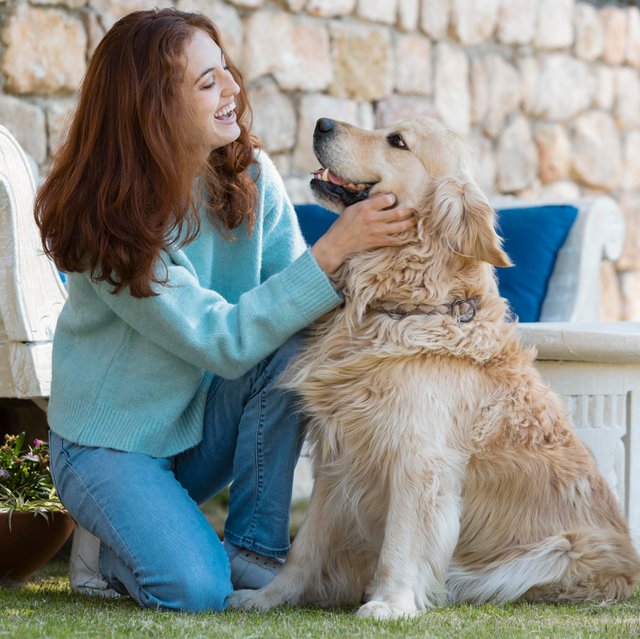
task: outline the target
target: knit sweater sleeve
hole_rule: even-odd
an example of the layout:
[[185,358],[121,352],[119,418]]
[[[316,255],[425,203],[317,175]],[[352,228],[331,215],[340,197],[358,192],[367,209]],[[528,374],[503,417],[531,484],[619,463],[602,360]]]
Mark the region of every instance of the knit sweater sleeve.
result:
[[265,280],[275,273],[279,272],[306,250],[306,244],[302,234],[294,208],[286,192],[284,184],[272,161],[265,152],[261,151],[258,156],[261,169],[261,188],[263,195],[262,200],[264,204],[263,239],[263,246],[261,276],[261,281]]
[[168,286],[154,285],[156,296],[135,299],[126,289],[116,294],[112,294],[112,287],[101,281],[91,283],[101,300],[117,315],[135,330],[160,347],[191,364],[229,379],[240,377],[278,347],[292,335],[337,305],[342,300],[309,251],[305,251],[285,268],[255,288],[244,293],[235,304],[228,303],[220,294],[201,286],[190,269],[172,254],[163,254],[168,277]]

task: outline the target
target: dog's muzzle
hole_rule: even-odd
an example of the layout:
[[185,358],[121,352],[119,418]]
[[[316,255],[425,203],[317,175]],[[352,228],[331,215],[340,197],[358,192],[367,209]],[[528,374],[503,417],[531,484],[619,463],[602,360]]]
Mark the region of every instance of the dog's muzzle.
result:
[[347,206],[354,204],[365,199],[369,196],[371,189],[378,181],[349,180],[337,175],[331,169],[333,162],[331,161],[332,143],[339,131],[339,123],[329,118],[320,118],[316,123],[313,138],[313,151],[323,167],[312,173],[313,177],[310,183],[311,188],[320,199],[324,199],[334,202],[339,202]]
[[[310,185],[315,194],[321,198],[325,198],[331,201],[339,201],[346,206],[349,206],[365,199],[369,196],[373,183],[365,185],[365,187],[360,189],[353,189],[348,186],[337,183],[318,177],[314,177],[310,182]],[[321,170],[318,172],[314,172],[314,175],[325,172]]]

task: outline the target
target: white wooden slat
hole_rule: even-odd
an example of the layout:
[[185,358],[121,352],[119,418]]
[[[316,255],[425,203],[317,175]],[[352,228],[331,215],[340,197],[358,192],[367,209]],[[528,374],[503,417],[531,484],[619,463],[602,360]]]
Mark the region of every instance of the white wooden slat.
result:
[[50,393],[52,342],[41,342],[39,343],[8,343],[8,354],[16,397],[21,398],[31,398],[48,397]]
[[9,357],[9,349],[8,344],[6,342],[0,342],[0,398],[14,398],[16,395],[15,387],[13,381],[13,375],[11,368]]
[[44,255],[37,227],[33,220],[33,206],[35,191],[35,182],[29,162],[19,145],[7,129],[0,125],[0,308],[8,341],[25,342],[48,341],[52,339],[57,319],[66,298],[65,288],[52,262]]

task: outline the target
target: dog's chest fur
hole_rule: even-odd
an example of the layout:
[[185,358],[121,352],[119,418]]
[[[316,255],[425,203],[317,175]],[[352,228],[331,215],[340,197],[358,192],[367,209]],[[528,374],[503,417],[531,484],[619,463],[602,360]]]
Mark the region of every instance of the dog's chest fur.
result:
[[[342,463],[358,465],[359,460],[367,460],[372,475],[378,477],[389,459],[411,450],[435,451],[449,446],[459,435],[453,430],[444,431],[437,426],[444,422],[462,425],[477,407],[464,404],[464,386],[477,386],[480,373],[472,367],[459,367],[451,357],[422,348],[384,335],[385,328],[368,322],[355,329],[349,325],[348,310],[341,309],[319,323],[301,358],[295,363],[288,382],[302,397],[304,411],[309,417],[309,439],[315,450],[316,458],[327,464]],[[393,325],[396,321],[386,318],[387,329],[404,331],[402,327]],[[456,386],[457,392],[452,394],[452,383]]]

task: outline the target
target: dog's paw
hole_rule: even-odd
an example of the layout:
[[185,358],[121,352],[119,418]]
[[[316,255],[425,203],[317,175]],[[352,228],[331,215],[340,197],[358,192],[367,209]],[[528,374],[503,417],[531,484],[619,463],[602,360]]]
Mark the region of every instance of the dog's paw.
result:
[[235,590],[227,599],[228,606],[231,608],[246,610],[254,610],[265,611],[275,606],[278,602],[270,601],[261,590],[247,590]]
[[380,620],[401,618],[402,617],[414,617],[420,613],[416,608],[410,608],[397,604],[381,601],[369,601],[359,608],[356,615],[363,617],[371,617]]

